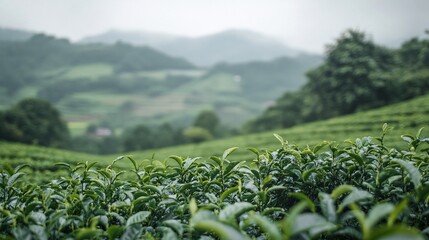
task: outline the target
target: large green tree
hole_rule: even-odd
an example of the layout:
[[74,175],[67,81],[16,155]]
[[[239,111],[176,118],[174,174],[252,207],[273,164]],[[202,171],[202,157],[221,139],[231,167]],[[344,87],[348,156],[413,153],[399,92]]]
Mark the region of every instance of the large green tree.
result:
[[26,99],[21,101],[10,109],[0,114],[0,139],[25,143],[30,144],[36,144],[44,146],[49,146],[58,147],[63,146],[69,137],[69,133],[66,123],[61,119],[59,111],[54,108],[50,103],[39,99]]
[[195,119],[193,125],[195,127],[199,127],[205,129],[206,129],[212,134],[214,134],[216,130],[220,123],[220,120],[216,113],[210,110],[204,110],[199,113]]
[[360,109],[364,109],[383,105],[390,101],[391,93],[395,91],[395,84],[398,80],[385,75],[396,65],[393,51],[374,44],[364,33],[358,31],[350,30],[341,35],[334,44],[328,47],[327,56],[325,63],[307,74],[309,80],[305,87],[316,97],[316,101],[320,106],[316,114],[321,118],[325,118],[354,112]]

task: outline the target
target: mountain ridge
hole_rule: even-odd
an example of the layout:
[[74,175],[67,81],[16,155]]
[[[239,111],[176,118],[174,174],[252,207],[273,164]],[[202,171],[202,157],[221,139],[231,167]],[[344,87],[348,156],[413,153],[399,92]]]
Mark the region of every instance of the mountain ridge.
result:
[[304,52],[288,46],[280,40],[263,34],[248,30],[240,29],[230,29],[223,31],[198,37],[186,37],[178,35],[145,31],[130,31],[112,30],[96,35],[83,38],[79,42],[88,43],[93,42],[112,44],[119,41],[125,42],[136,45],[147,45],[173,56],[183,57],[196,65],[203,66],[211,66],[221,62],[238,63],[260,60],[268,61],[283,56],[287,56],[292,57]]

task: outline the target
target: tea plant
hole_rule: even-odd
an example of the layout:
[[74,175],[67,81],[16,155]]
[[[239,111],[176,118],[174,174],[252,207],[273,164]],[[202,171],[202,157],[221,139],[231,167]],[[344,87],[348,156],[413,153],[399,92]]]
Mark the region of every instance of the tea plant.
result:
[[[13,168],[7,165],[0,170],[0,238],[8,239],[263,239],[429,239],[429,139],[421,136],[421,129],[415,136],[403,135],[402,139],[408,144],[407,149],[387,148],[385,142],[385,136],[390,128],[384,124],[382,135],[377,138],[366,137],[347,142],[345,147],[332,142],[323,142],[312,148],[308,147],[300,148],[275,135],[283,147],[274,151],[249,149],[255,156],[253,160],[231,161],[230,157],[237,148],[227,149],[222,156],[214,156],[209,159],[185,158],[174,155],[164,161],[152,160],[137,161],[131,156],[119,157],[106,167],[96,168],[96,163],[83,162],[73,166],[67,163],[59,163],[56,167],[68,172],[67,176],[59,177],[39,186],[27,181],[24,171],[26,164]],[[128,172],[118,168],[117,162],[129,161],[133,167]]]

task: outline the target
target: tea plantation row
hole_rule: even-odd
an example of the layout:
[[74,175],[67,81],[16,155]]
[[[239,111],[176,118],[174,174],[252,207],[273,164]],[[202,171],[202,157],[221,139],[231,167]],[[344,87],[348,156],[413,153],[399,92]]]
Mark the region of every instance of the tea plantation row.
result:
[[[384,124],[381,136],[373,139],[369,137],[348,141],[343,147],[331,142],[322,142],[313,147],[300,148],[287,142],[277,135],[282,147],[274,151],[248,149],[254,157],[240,161],[230,161],[237,148],[227,149],[222,156],[203,161],[193,158],[170,156],[170,161],[145,160],[140,162],[129,156],[118,158],[107,166],[97,167],[96,163],[56,164],[67,172],[66,177],[52,177],[47,184],[37,185],[27,181],[23,169],[27,166],[5,167],[0,170],[0,238],[7,239],[276,239],[429,239],[429,138],[422,136],[422,130],[413,136],[404,135],[405,149],[391,148],[385,138],[390,127]],[[116,165],[127,162],[131,164],[131,170],[124,171]]]

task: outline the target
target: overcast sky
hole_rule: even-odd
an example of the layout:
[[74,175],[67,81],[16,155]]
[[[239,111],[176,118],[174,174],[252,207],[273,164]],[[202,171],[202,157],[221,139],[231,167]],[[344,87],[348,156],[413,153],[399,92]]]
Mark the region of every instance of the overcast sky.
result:
[[76,40],[88,35],[92,35],[113,29],[154,31],[189,36],[200,36],[213,33],[232,28],[252,30],[274,36],[282,40],[290,46],[313,52],[321,53],[327,43],[331,43],[342,32],[348,28],[353,28],[363,30],[371,35],[376,42],[391,45],[417,35],[422,36],[425,30],[429,28],[429,0],[264,0],[0,0],[0,26],[28,30],[39,31]]

